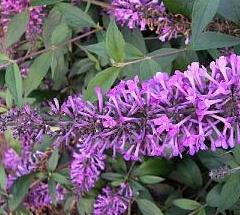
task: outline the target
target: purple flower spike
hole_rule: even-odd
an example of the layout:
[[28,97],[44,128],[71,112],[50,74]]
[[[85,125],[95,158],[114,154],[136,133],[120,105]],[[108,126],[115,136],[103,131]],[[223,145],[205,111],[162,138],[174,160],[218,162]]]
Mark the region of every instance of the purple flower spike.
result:
[[16,171],[18,165],[21,161],[21,160],[20,156],[16,153],[16,151],[10,148],[6,150],[5,150],[3,158],[3,161],[2,161],[5,168],[10,171]]
[[[180,35],[186,37],[185,43],[188,44],[189,42],[190,24],[188,20],[180,15],[176,15],[168,14],[165,7],[163,3],[155,0],[112,0],[112,8],[110,12],[115,18],[118,23],[123,26],[127,26],[131,29],[135,28],[139,28],[141,31],[149,29],[149,30],[154,31],[159,35],[159,39],[163,42],[169,41],[173,38],[176,39]],[[181,27],[177,26],[180,25]]]
[[94,208],[93,215],[100,215],[104,214],[109,215],[120,215],[124,214],[127,210],[129,205],[129,203],[132,197],[132,191],[129,185],[127,184],[122,184],[119,190],[115,191],[108,187],[104,188],[103,187],[102,194],[98,196],[96,201],[94,205]]
[[48,127],[42,118],[38,113],[36,109],[31,109],[29,105],[25,105],[22,109],[18,109],[18,108],[13,109],[7,113],[0,116],[0,120],[1,130],[4,131],[8,129],[11,129],[15,138],[20,140],[23,150],[26,154],[30,151],[35,143],[39,143],[42,139],[44,134],[48,133]]
[[[31,187],[25,199],[24,204],[27,205],[25,206],[33,209],[38,209],[49,206],[53,203],[52,197],[50,195],[49,191],[48,184],[42,183],[44,182],[40,182]],[[64,197],[65,189],[58,184],[57,183],[56,190],[56,202],[62,201]]]
[[81,195],[90,191],[95,185],[98,180],[102,170],[105,168],[105,162],[104,164],[105,156],[100,151],[100,153],[96,151],[92,152],[80,151],[79,153],[75,152],[73,155],[73,160],[70,167],[70,175],[72,182],[75,186],[77,194]]

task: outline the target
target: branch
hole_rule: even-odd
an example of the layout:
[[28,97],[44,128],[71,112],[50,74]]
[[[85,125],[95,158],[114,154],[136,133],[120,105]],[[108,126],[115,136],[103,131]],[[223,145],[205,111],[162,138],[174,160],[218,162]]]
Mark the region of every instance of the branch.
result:
[[69,40],[65,41],[61,43],[56,46],[53,45],[45,49],[43,49],[39,51],[32,53],[23,57],[19,58],[15,60],[11,60],[11,59],[6,63],[2,65],[0,65],[0,70],[7,67],[12,64],[22,62],[26,60],[37,56],[44,53],[51,51],[55,51],[57,49],[61,48],[70,43],[76,42],[77,41],[81,39],[99,31],[103,29],[102,27],[98,27],[98,28],[91,31],[85,33]]
[[116,63],[112,65],[115,67],[121,68],[132,64],[134,64],[139,63],[143,61],[153,59],[162,57],[171,56],[171,55],[179,53],[184,52],[188,49],[186,48],[182,48],[184,49],[179,49],[175,51],[164,53],[162,53],[150,56],[146,56],[140,59],[139,59],[132,61],[120,63]]

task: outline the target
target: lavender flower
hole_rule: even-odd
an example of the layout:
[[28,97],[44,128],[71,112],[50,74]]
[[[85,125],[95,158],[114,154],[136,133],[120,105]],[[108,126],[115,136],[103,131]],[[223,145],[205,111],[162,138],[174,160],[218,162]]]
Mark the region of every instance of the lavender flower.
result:
[[39,167],[41,161],[45,159],[47,155],[43,152],[37,151],[33,152],[34,145],[40,142],[44,133],[47,133],[47,127],[41,116],[37,112],[37,111],[32,109],[28,106],[26,106],[21,109],[15,108],[7,113],[0,116],[0,120],[1,128],[2,132],[9,129],[11,130],[15,138],[20,139],[20,151],[18,155],[12,148],[7,146],[3,154],[2,162],[8,174],[7,188],[10,189],[15,180],[20,177],[37,171]]
[[91,147],[96,148],[101,148],[102,152],[109,145],[107,141],[102,141],[102,133],[104,130],[104,123],[102,123],[105,117],[108,117],[109,111],[104,105],[102,95],[99,88],[98,93],[99,103],[95,105],[89,102],[84,101],[80,95],[69,96],[67,100],[60,106],[56,98],[53,103],[50,103],[51,109],[52,110],[50,114],[58,117],[58,126],[60,129],[58,133],[58,137],[56,141],[57,144],[61,144],[63,143],[68,146],[70,146],[69,142],[78,143],[87,147],[89,151]]
[[105,161],[105,155],[104,155],[100,152],[97,151],[89,152],[83,150],[78,153],[76,151],[73,155],[73,160],[71,164],[70,171],[70,175],[72,182],[74,185],[79,196],[90,191],[95,185],[101,173],[105,166],[104,159]]
[[21,158],[20,157],[16,152],[16,151],[11,148],[7,149],[6,149],[3,156],[2,162],[5,168],[9,171],[15,171],[17,169],[17,165],[21,162]]
[[20,71],[22,78],[26,78],[28,75],[29,71],[29,67],[25,66],[23,66]]
[[[24,203],[26,206],[27,207],[37,209],[49,206],[53,203],[52,197],[50,195],[48,187],[48,184],[42,183],[44,182],[40,182],[31,187],[24,201]],[[64,195],[65,189],[60,186],[61,185],[57,184],[56,189],[56,200],[57,202],[61,201],[64,197]]]
[[232,54],[229,58],[221,57],[210,64],[212,74],[209,74],[205,68],[196,63],[191,64],[184,73],[176,72],[171,78],[159,72],[153,79],[140,83],[138,80],[122,82],[109,92],[109,99],[110,105],[114,111],[113,118],[117,123],[112,129],[112,133],[115,138],[111,141],[113,149],[123,154],[125,159],[137,160],[143,155],[152,156],[182,156],[183,151],[187,151],[190,155],[194,155],[198,150],[207,150],[206,140],[211,141],[211,149],[214,150],[219,147],[226,149],[229,147],[234,147],[235,143],[239,141],[239,80],[240,75],[239,71],[239,57]]
[[149,30],[154,31],[159,35],[159,39],[164,42],[169,40],[173,38],[177,38],[180,35],[185,36],[186,40],[185,43],[187,44],[189,42],[190,24],[189,20],[184,17],[180,15],[173,15],[168,13],[165,7],[162,2],[160,3],[156,0],[112,0],[112,8],[110,12],[114,16],[118,23],[122,25],[122,26],[127,25],[131,29],[135,28],[139,28],[142,30],[151,29]]
[[35,208],[39,208],[50,205],[52,202],[51,196],[50,196],[48,188],[48,185],[44,183],[40,182],[32,187],[29,191],[26,197],[24,203],[28,206],[26,207],[34,206]]
[[98,196],[96,201],[94,205],[94,209],[93,214],[96,215],[100,215],[104,214],[109,215],[119,215],[123,214],[127,211],[129,204],[130,201],[132,197],[132,191],[129,185],[127,184],[122,184],[120,189],[116,191],[114,191],[110,188],[109,187],[103,188],[102,193],[102,194]]
[[38,7],[32,7],[28,10],[30,10],[30,17],[26,32],[26,36],[27,40],[31,41],[32,42],[36,41],[37,38],[42,34],[42,30],[44,14],[43,11],[44,7],[40,6],[36,6]]
[[106,118],[108,121],[104,122],[105,124],[108,122],[109,126],[106,128],[110,131],[103,133],[103,137],[109,138],[110,143],[114,153],[118,152],[124,155],[125,160],[139,160],[140,155],[157,156],[161,154],[159,145],[150,138],[151,134],[146,130],[148,121],[148,115],[152,114],[148,107],[147,100],[142,89],[138,87],[141,85],[139,81],[136,77],[135,80],[123,81],[117,86],[111,90],[108,94],[109,100],[108,105],[111,112],[110,117]]
[[[51,104],[51,117],[57,117],[56,125],[59,129],[56,135],[56,144],[63,144],[69,147],[74,155],[72,166],[72,178],[75,184],[82,180],[75,169],[88,161],[91,174],[95,175],[93,182],[88,182],[86,186],[91,188],[96,181],[103,167],[104,153],[108,149],[112,150],[114,156],[118,153],[123,155],[126,160],[140,160],[144,156],[181,156],[184,151],[192,155],[201,150],[206,150],[209,146],[206,142],[210,142],[210,147],[213,151],[220,147],[226,149],[235,145],[240,140],[239,113],[239,104],[240,56],[231,55],[227,57],[221,57],[210,64],[211,73],[208,73],[207,69],[197,63],[192,63],[183,73],[178,71],[171,77],[163,73],[159,73],[152,79],[142,82],[137,77],[133,80],[122,81],[107,93],[107,101],[104,101],[101,91],[97,88],[98,103],[94,104],[84,101],[80,95],[70,96],[61,106],[56,99]],[[24,143],[35,142],[40,138],[42,133],[46,133],[46,126],[40,117],[26,107],[20,121],[25,122],[14,131]],[[3,127],[12,117],[3,117]],[[39,121],[38,125],[34,131],[33,118]],[[84,165],[84,169],[79,172],[85,172],[88,167]],[[98,167],[92,171],[92,165]],[[20,111],[12,116],[17,117]],[[90,190],[85,188],[79,190]]]
[[141,29],[141,30],[145,30],[146,26],[148,23],[147,16],[151,14],[151,12],[159,13],[165,12],[165,8],[163,4],[159,4],[157,1],[153,0],[145,1],[147,0],[113,0],[112,3],[113,9],[113,13],[116,18],[117,21],[122,25],[126,25],[131,29],[138,27],[142,28]]
[[22,150],[26,152],[30,151],[34,144],[39,142],[42,140],[43,134],[47,133],[48,131],[48,127],[45,123],[41,116],[38,114],[36,110],[30,108],[30,106],[26,105],[21,109],[15,108],[13,109],[7,113],[0,116],[0,123],[2,132],[8,129],[12,130],[14,137],[20,140],[21,143],[24,150]]
[[[3,160],[3,164],[8,173],[7,188],[10,189],[13,184],[15,180],[23,176],[37,171],[40,164],[41,160],[45,158],[45,153],[41,152],[37,152],[33,153],[28,152],[28,154],[22,152],[21,155],[16,155],[13,149],[9,149],[3,154],[5,154]],[[12,159],[9,164],[7,162],[12,158]]]
[[[68,117],[59,121],[59,127],[61,128],[60,137],[68,146],[71,139],[82,148],[80,149],[88,153],[93,152],[97,149],[101,149],[101,153],[108,149],[112,149],[114,157],[117,153],[124,155],[125,160],[139,160],[144,156],[162,156],[166,157],[179,156],[186,152],[192,155],[201,150],[205,150],[209,147],[207,142],[211,142],[210,147],[213,151],[220,147],[224,149],[231,147],[238,143],[240,138],[239,117],[239,89],[240,71],[239,67],[240,57],[232,54],[228,57],[221,57],[210,64],[211,73],[209,74],[206,68],[196,63],[189,65],[186,71],[182,72],[178,71],[171,77],[163,73],[159,73],[151,79],[143,82],[139,81],[137,77],[133,80],[122,81],[107,93],[107,101],[103,102],[103,97],[98,88],[97,93],[99,100],[98,104],[93,104],[86,102],[79,96],[69,97],[67,101],[60,107],[59,103],[52,104],[52,110]],[[80,157],[84,156],[80,152]]]

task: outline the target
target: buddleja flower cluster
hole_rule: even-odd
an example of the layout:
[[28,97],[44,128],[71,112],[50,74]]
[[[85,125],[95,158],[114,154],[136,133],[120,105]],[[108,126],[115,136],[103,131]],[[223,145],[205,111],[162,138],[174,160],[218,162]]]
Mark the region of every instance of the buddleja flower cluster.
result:
[[[44,122],[42,118],[35,109],[31,109],[27,104],[22,110],[17,108],[13,109],[5,115],[1,115],[1,132],[5,132],[7,128],[13,130],[13,136],[20,141],[21,144],[18,152],[14,149],[7,145],[5,146],[1,145],[1,151],[3,151],[2,160],[1,162],[4,166],[7,173],[7,183],[5,189],[7,192],[10,191],[15,181],[21,177],[26,176],[30,174],[38,171],[41,161],[47,158],[47,153],[39,151],[34,151],[34,146],[40,143],[44,134],[48,134],[48,127]],[[50,193],[48,189],[48,184],[43,182],[37,182],[30,188],[28,193],[24,201],[24,205],[30,208],[34,206],[35,209],[47,206],[53,203]],[[64,189],[58,184],[56,186],[56,193],[57,201],[62,201],[64,193]],[[3,209],[6,204],[6,201],[0,198],[0,205]]]
[[115,18],[122,26],[126,25],[131,29],[135,28],[139,28],[143,31],[144,30],[149,29],[159,35],[159,39],[163,42],[178,38],[180,36],[184,36],[186,45],[189,41],[190,27],[191,23],[187,18],[179,14],[175,15],[168,13],[166,8],[162,2],[160,4],[158,0],[112,0],[112,9],[110,9],[110,12]]
[[3,27],[5,32],[6,32],[8,28],[8,24],[10,20],[13,16],[22,12],[25,10],[29,10],[29,19],[26,31],[26,39],[30,41],[35,41],[39,36],[42,32],[43,16],[44,18],[43,10],[43,6],[31,7],[30,6],[30,1],[28,0],[2,0],[0,3],[0,13],[1,11],[0,19],[0,23]]
[[[210,149],[214,151],[218,148],[229,149],[240,143],[240,56],[233,54],[228,57],[223,56],[210,64],[210,72],[203,66],[196,62],[192,63],[184,72],[177,71],[171,77],[165,73],[157,73],[151,80],[141,81],[136,77],[132,80],[123,80],[108,92],[104,98],[100,88],[96,89],[98,103],[92,103],[83,99],[81,95],[70,96],[61,106],[56,98],[50,104],[50,110],[49,114],[55,127],[54,132],[49,132],[51,126],[40,117],[25,107],[23,113],[17,116],[11,113],[1,117],[2,128],[6,127],[6,122],[18,118],[18,124],[12,127],[13,133],[18,135],[24,146],[34,143],[39,142],[41,135],[50,133],[55,139],[53,143],[54,147],[66,147],[71,154],[70,175],[76,195],[82,196],[89,192],[95,185],[105,167],[106,154],[110,151],[114,157],[120,155],[127,161],[141,161],[144,156],[163,157],[181,157],[185,154],[193,155],[200,151]],[[103,189],[102,194],[97,197],[94,207],[94,214],[99,215],[103,210],[105,214],[124,214],[134,194],[127,181],[122,183],[118,191],[107,187]],[[16,160],[23,160],[10,151],[9,156]]]
[[[131,29],[138,28],[142,31],[147,30],[154,31],[158,35],[160,40],[164,42],[181,37],[185,37],[185,44],[188,44],[190,40],[191,28],[191,20],[187,17],[180,14],[174,14],[168,11],[162,1],[158,0],[112,0],[111,7],[109,11],[120,25],[127,26]],[[209,31],[215,31],[239,37],[239,32],[238,28],[235,24],[230,21],[217,18],[210,22],[206,29]]]

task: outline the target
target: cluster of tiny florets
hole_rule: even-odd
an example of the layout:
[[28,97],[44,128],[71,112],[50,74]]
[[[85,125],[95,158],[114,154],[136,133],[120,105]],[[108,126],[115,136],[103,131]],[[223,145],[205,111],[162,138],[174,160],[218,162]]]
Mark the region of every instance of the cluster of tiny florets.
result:
[[[76,138],[81,146],[94,147],[98,147],[107,149],[112,148],[113,154],[120,153],[127,160],[138,160],[145,156],[182,156],[183,151],[193,155],[200,150],[205,150],[209,147],[208,142],[210,143],[210,149],[215,150],[219,147],[226,149],[235,145],[235,140],[239,141],[239,83],[240,71],[239,66],[240,56],[232,55],[229,57],[221,57],[210,64],[211,73],[208,72],[206,68],[196,63],[192,63],[185,72],[176,71],[172,77],[164,73],[159,73],[152,79],[142,82],[137,77],[133,80],[122,81],[115,87],[108,92],[106,101],[103,101],[102,95],[98,92],[99,103],[95,106],[88,102],[84,102],[81,97],[69,97],[68,101],[63,105],[64,113],[73,119],[63,123],[69,130],[63,131],[62,137],[69,139]],[[104,138],[104,142],[100,140]]]
[[[188,44],[190,40],[191,28],[191,20],[187,17],[181,14],[174,14],[169,11],[165,6],[162,1],[158,0],[112,0],[111,6],[109,12],[121,26],[126,26],[131,29],[138,28],[142,31],[147,30],[154,31],[158,35],[160,40],[164,42],[181,37],[185,38],[185,44]],[[206,28],[206,30],[211,31],[215,31],[239,37],[239,29],[235,24],[230,21],[216,18],[210,22]]]
[[30,151],[31,151],[32,148],[34,144],[40,142],[43,137],[43,133],[47,133],[48,129],[48,127],[43,119],[38,113],[35,109],[30,108],[30,107],[31,106],[27,105],[22,108],[23,109],[15,108],[11,110],[6,114],[2,115],[1,116],[0,124],[1,126],[1,132],[5,131],[10,128],[13,132],[13,136],[21,142],[22,146],[22,147],[26,153]]
[[174,40],[180,36],[184,36],[186,40],[185,41],[186,45],[189,41],[190,27],[190,21],[185,17],[181,15],[174,15],[168,12],[162,1],[161,3],[157,0],[113,0],[111,6],[110,12],[115,18],[119,24],[123,26],[127,26],[131,29],[136,28],[140,28],[141,31],[148,29],[155,32],[159,35],[159,39],[163,42],[168,41],[173,38]]
[[114,191],[109,187],[103,188],[102,192],[103,193],[98,196],[94,205],[93,215],[100,215],[104,214],[109,215],[120,215],[124,214],[127,210],[130,203],[131,198],[133,197],[133,193],[129,185],[124,183],[123,183],[118,190]]
[[[31,187],[24,201],[24,205],[28,208],[30,208],[34,207],[34,209],[38,209],[46,207],[51,205],[53,202],[52,198],[50,194],[48,184],[41,182],[39,182]],[[57,183],[56,190],[56,202],[59,202],[63,200],[65,193],[64,195],[65,189],[58,184]]]

